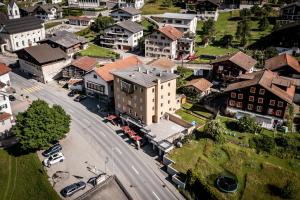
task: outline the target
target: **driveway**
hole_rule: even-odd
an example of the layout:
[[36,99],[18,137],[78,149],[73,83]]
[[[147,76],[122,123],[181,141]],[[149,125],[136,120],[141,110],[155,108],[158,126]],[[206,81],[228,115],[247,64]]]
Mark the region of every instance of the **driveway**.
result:
[[59,192],[65,186],[81,179],[85,181],[94,175],[87,170],[88,164],[95,167],[101,171],[107,171],[108,174],[115,174],[119,179],[134,199],[139,199],[143,200],[152,199],[160,200],[183,199],[183,198],[172,184],[166,180],[165,173],[161,171],[161,165],[155,161],[156,156],[152,157],[140,150],[136,150],[133,146],[129,145],[126,140],[119,136],[116,132],[117,127],[105,123],[101,117],[97,114],[93,108],[82,103],[74,102],[71,98],[67,96],[68,91],[59,87],[55,84],[43,84],[28,80],[14,73],[11,73],[11,80],[13,87],[29,96],[30,101],[38,98],[43,99],[52,104],[56,104],[61,105],[72,118],[71,131],[66,138],[61,141],[66,159],[63,163],[59,163],[53,166],[48,169],[48,176],[51,178],[56,171],[65,171],[69,175],[54,185],[54,189]]

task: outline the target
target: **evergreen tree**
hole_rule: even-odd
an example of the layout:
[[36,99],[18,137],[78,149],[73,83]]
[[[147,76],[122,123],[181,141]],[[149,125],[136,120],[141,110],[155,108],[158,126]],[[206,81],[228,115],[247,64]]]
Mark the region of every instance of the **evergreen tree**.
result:
[[261,18],[260,17],[259,24],[259,28],[258,26],[259,30],[263,31],[267,29],[268,28],[270,23],[269,22],[268,18],[265,16]]
[[208,43],[212,41],[213,41],[213,38],[214,40],[216,30],[215,25],[215,21],[212,19],[208,19],[208,20],[204,22],[202,29],[203,34],[202,37],[202,41],[205,41],[206,39],[206,43]]
[[250,30],[251,31],[250,23],[249,19],[246,18],[238,22],[237,30],[235,35],[237,40],[239,40],[241,46],[245,46],[246,45],[248,41],[251,36]]

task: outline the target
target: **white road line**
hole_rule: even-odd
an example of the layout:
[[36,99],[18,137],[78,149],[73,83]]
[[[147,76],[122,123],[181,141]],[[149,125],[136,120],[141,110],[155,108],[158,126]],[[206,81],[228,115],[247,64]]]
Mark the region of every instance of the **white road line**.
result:
[[161,200],[160,199],[155,192],[152,191],[153,194],[157,200]]
[[121,150],[117,147],[115,147],[116,150],[121,156],[122,154]]
[[134,167],[133,165],[132,168],[135,172],[138,176],[139,174],[139,173]]

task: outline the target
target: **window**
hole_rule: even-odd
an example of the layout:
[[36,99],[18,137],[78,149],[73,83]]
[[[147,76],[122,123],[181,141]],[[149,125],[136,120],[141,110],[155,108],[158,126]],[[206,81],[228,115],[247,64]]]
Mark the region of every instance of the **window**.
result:
[[255,93],[256,92],[256,88],[255,87],[251,87],[250,89],[250,93]]
[[274,106],[276,102],[274,101],[276,100],[270,100],[270,101],[269,105]]
[[170,83],[168,83],[169,88],[170,87]]
[[256,111],[258,112],[262,112],[262,106],[257,106]]
[[262,98],[258,98],[258,103],[263,103],[263,101],[264,99]]
[[277,103],[278,107],[283,107],[283,102],[282,101],[278,101],[278,105]]
[[254,102],[254,96],[249,96],[249,100],[250,102]]
[[16,46],[19,47],[19,43],[17,42],[16,41]]
[[143,88],[140,88],[140,92],[143,93]]
[[270,108],[268,110],[268,114],[273,115],[274,115],[274,109]]
[[95,78],[93,79],[97,79],[97,75],[95,73],[93,77]]
[[170,100],[168,100],[168,104],[170,104]]
[[140,106],[140,111],[143,111],[143,106]]
[[281,110],[277,110],[276,112],[276,116],[281,116],[282,115],[282,111]]
[[265,89],[260,89],[259,92],[260,95],[264,95],[265,93]]
[[155,102],[155,99],[153,97],[152,102]]
[[237,102],[237,104],[236,104],[238,108],[242,108],[242,102]]
[[152,93],[156,92],[155,91],[154,87],[152,90]]
[[168,96],[170,96],[170,92],[169,91]]
[[129,114],[133,113],[132,112],[132,111],[129,107]]
[[249,109],[247,110],[253,110],[253,104],[248,104],[247,108]]
[[229,103],[230,106],[235,106],[235,101],[234,100],[230,100]]
[[163,89],[163,85],[161,85],[161,89]]
[[161,99],[163,99],[163,95],[161,95]]
[[163,107],[163,103],[161,103],[161,107]]
[[231,92],[231,98],[236,98],[236,93],[235,92]]
[[243,99],[243,94],[238,94],[238,99]]
[[152,109],[154,112],[155,107],[153,105]]

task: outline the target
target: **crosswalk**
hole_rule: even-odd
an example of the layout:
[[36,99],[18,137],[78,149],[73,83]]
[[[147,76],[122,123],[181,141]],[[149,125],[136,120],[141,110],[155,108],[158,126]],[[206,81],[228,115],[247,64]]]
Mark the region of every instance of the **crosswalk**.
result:
[[42,90],[43,88],[43,86],[39,85],[34,85],[34,86],[27,88],[26,88],[22,90],[28,93],[31,93]]

